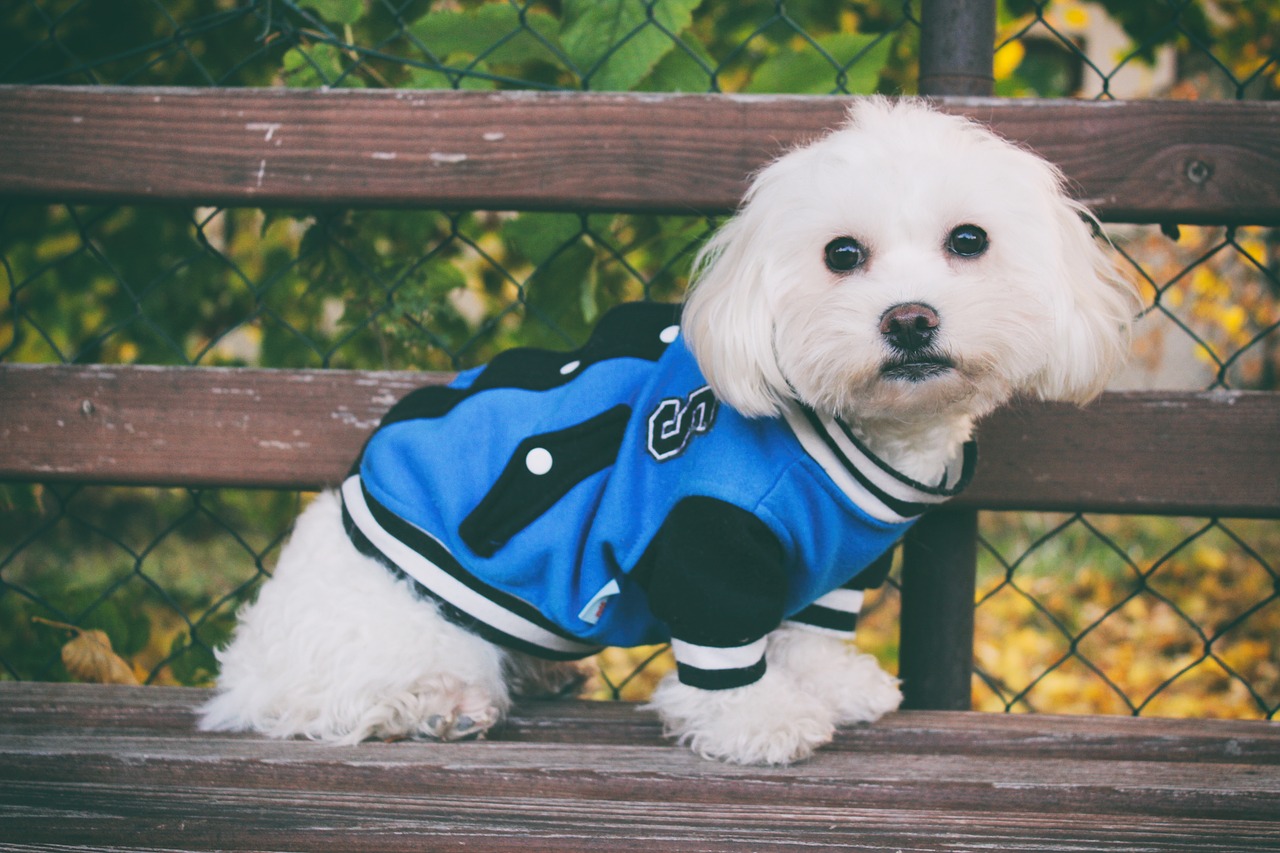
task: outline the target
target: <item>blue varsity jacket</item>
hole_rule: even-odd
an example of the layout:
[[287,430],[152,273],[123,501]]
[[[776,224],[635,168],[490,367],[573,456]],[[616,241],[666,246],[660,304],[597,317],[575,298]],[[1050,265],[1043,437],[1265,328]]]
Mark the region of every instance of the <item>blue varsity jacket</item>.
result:
[[763,675],[765,636],[786,619],[829,630],[851,631],[868,579],[886,568],[882,559],[922,511],[961,491],[971,476],[977,450],[970,444],[931,487],[902,476],[871,454],[844,424],[795,404],[779,419],[746,419],[716,400],[679,334],[679,306],[640,302],[609,311],[584,347],[568,354],[522,348],[504,353],[487,366],[460,374],[451,385],[421,388],[405,397],[383,419],[342,490],[347,529],[360,550],[379,558],[442,603],[448,615],[501,644],[553,658],[581,658],[609,645],[632,646],[672,641],[681,680],[710,690],[746,685]]

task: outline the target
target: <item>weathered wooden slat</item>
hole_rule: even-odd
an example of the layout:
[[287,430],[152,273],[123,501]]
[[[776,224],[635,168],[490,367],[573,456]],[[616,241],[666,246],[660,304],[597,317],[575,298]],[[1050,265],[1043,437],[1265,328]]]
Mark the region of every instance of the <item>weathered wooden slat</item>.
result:
[[1273,826],[1248,820],[1211,820],[1128,815],[1101,817],[1054,808],[1040,814],[972,815],[945,809],[824,808],[789,804],[784,807],[644,801],[577,800],[532,794],[522,798],[456,797],[438,793],[414,797],[313,793],[304,798],[247,790],[184,786],[140,787],[123,792],[87,786],[14,785],[17,803],[0,825],[14,827],[22,843],[0,844],[3,851],[203,850],[396,851],[446,850],[521,851],[528,853],[610,850],[732,852],[747,850],[976,851],[985,849],[1037,853],[1067,849],[1145,853],[1277,851]]
[[[0,479],[150,485],[233,486],[312,489],[340,482],[369,432],[394,401],[417,385],[447,380],[446,375],[393,372],[79,366],[0,364]],[[1024,403],[994,415],[980,428],[980,469],[970,489],[953,505],[968,508],[1055,510],[1267,517],[1280,516],[1280,455],[1275,449],[1280,431],[1280,395],[1240,392],[1179,394],[1147,393],[1108,394],[1086,409],[1060,404]]]
[[[0,195],[71,201],[157,201],[206,204],[378,206],[723,213],[736,207],[750,173],[791,146],[840,123],[851,99],[827,97],[569,93],[0,86]],[[1280,223],[1280,103],[1090,102],[944,99],[945,108],[988,121],[1005,136],[1026,144],[1061,166],[1080,196],[1105,218],[1119,222]]]
[[[999,757],[1033,754],[1040,757],[1070,759],[1280,765],[1280,723],[1262,724],[1256,721],[1153,718],[1083,715],[1004,714],[917,711],[893,714],[872,726],[852,728],[840,734],[827,751],[930,755],[937,753]],[[188,738],[196,727],[196,708],[210,696],[206,689],[26,682],[0,684],[0,737],[53,736],[73,730],[88,730],[110,737]],[[490,741],[542,743],[648,746],[667,745],[656,715],[627,702],[523,700],[489,737]]]
[[975,851],[992,850],[1044,853],[1066,849],[1144,853],[1280,851],[1273,824],[1249,820],[1079,814],[1062,805],[1047,807],[1043,813],[969,814],[959,810],[924,807],[819,807],[795,803],[750,805],[682,801],[689,791],[673,785],[673,800],[624,799],[626,792],[603,783],[618,799],[580,799],[537,793],[537,779],[529,778],[529,793],[524,797],[454,796],[438,791],[415,796],[310,792],[304,795],[196,785],[142,785],[125,790],[77,783],[55,784],[0,783],[0,797],[13,796],[15,804],[0,821],[20,843],[0,844],[3,851],[202,850],[397,851],[446,850],[521,851],[525,853],[610,850],[732,852],[747,850]]
[[369,432],[396,400],[419,385],[448,380],[448,375],[393,372],[301,371],[126,366],[62,367],[11,364],[0,366],[0,478],[152,485],[257,486],[312,489],[341,482]]
[[[304,741],[270,741],[254,735],[202,735],[189,729],[204,691],[62,685],[0,684],[0,834],[6,850],[72,846],[190,849],[414,850],[441,846],[494,850],[722,850],[833,847],[886,850],[1280,850],[1280,725],[1262,723],[1005,716],[953,713],[902,713],[871,727],[852,728],[809,762],[788,768],[737,767],[708,762],[658,737],[658,722],[631,706],[541,703],[518,713],[510,727],[489,740],[464,744],[377,743],[335,748]],[[148,724],[148,707],[161,719]]]
[[1074,511],[1084,508],[1095,512],[1280,517],[1280,394],[1218,391],[1186,393],[1147,392],[1106,394],[1085,408],[1059,403],[1023,403],[997,412],[979,427],[980,464],[972,486],[955,504],[986,509]]

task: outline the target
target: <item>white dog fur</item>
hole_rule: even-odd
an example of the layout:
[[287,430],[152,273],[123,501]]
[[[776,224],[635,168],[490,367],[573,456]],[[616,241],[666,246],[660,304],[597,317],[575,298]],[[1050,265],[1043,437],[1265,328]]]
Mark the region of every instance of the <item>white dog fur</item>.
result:
[[[1062,177],[1051,165],[967,120],[942,114],[919,102],[867,98],[853,107],[848,125],[771,163],[757,176],[739,213],[713,236],[695,263],[695,280],[682,315],[682,331],[719,400],[750,417],[776,417],[791,397],[848,422],[876,454],[909,477],[932,478],[970,437],[975,421],[1017,393],[1084,403],[1097,394],[1125,350],[1136,297],[1113,271],[1083,209],[1064,194]],[[446,620],[435,606],[377,562],[357,552],[342,529],[339,497],[326,492],[302,514],[271,578],[242,613],[234,640],[222,652],[218,693],[204,708],[202,726],[342,742],[408,736],[454,739],[479,734],[503,718],[514,695],[558,694],[581,682],[578,665],[544,662],[491,644]],[[742,763],[785,763],[801,759],[832,738],[836,725],[877,719],[900,703],[897,681],[841,639],[791,625],[769,635],[766,675],[747,687],[709,692],[666,678],[651,701],[669,733],[704,756]],[[903,304],[925,304],[937,314],[935,349],[945,354],[951,367],[915,381],[881,373],[893,353],[880,326],[887,311]],[[864,250],[863,263],[846,272],[833,272],[824,261],[825,246],[838,237],[853,237]],[[949,235],[960,225],[978,225],[989,239],[984,252],[965,258],[947,249]]]

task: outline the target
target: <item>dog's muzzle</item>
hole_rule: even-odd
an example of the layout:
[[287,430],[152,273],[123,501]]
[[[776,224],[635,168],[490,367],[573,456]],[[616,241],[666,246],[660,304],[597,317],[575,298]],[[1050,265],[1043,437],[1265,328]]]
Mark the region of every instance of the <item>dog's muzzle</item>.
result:
[[881,316],[879,331],[894,355],[881,366],[881,375],[887,378],[918,382],[950,371],[955,365],[935,346],[941,321],[936,310],[926,304],[913,302],[894,305]]

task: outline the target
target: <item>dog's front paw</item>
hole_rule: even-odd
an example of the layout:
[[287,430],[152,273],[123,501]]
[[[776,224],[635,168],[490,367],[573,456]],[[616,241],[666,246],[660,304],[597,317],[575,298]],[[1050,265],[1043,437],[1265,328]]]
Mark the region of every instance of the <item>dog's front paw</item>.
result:
[[505,697],[495,696],[480,687],[466,684],[445,677],[439,681],[442,688],[421,695],[422,709],[417,713],[420,721],[417,735],[441,741],[456,741],[480,737],[504,718],[507,701]]
[[805,628],[784,628],[771,635],[768,656],[770,666],[786,670],[797,682],[802,690],[821,699],[832,709],[836,724],[871,722],[898,708],[902,700],[899,680],[885,672],[873,656],[859,651],[850,643],[840,638],[824,635]]
[[648,707],[657,711],[663,720],[666,733],[704,757],[739,764],[787,764],[809,757],[815,749],[829,742],[833,738],[835,724],[830,710],[823,702],[805,693],[786,674],[768,671],[762,679],[748,686],[724,690],[705,690],[684,685],[673,675],[667,676],[657,689]]

